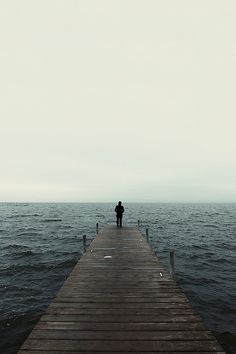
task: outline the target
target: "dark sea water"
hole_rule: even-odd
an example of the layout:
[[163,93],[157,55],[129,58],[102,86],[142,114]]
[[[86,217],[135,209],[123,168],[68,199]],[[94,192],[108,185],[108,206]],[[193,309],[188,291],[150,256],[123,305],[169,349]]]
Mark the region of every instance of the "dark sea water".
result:
[[[100,226],[109,223],[114,223],[114,204],[104,203],[79,203],[63,204],[35,203],[0,203],[0,237],[1,243],[0,256],[0,354],[6,354],[15,353],[57,292],[82,254],[82,235],[86,234],[91,241],[95,236],[95,226],[98,221]],[[201,315],[207,325],[214,333],[229,353],[236,353],[236,346],[235,342],[236,334],[236,264],[235,260],[236,250],[236,204],[139,204],[131,203],[125,205],[124,224],[128,226],[137,225],[137,220],[141,220],[140,229],[145,234],[145,229],[149,227],[150,242],[153,248],[161,258],[164,266],[168,269],[168,263],[169,251],[175,250],[176,258],[176,279],[178,284],[184,291],[193,305]]]

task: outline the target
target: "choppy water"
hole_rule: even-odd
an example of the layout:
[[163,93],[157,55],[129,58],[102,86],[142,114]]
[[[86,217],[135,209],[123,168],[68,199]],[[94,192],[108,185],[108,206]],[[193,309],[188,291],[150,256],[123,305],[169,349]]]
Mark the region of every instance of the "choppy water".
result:
[[[89,239],[95,238],[95,225],[98,221],[100,225],[114,222],[114,205],[108,203],[102,204],[90,203],[77,204],[9,203],[0,203],[0,238],[1,242],[0,257],[0,353],[6,354],[15,353],[35,323],[51,301],[77,261],[82,253],[82,235],[86,234]],[[177,282],[183,289],[194,306],[200,313],[209,328],[218,334],[218,339],[222,340],[230,353],[236,353],[235,337],[236,333],[235,315],[236,293],[236,268],[235,264],[236,244],[236,204],[140,204],[130,203],[125,206],[124,225],[136,225],[139,218],[141,222],[141,231],[145,234],[145,229],[149,227],[150,242],[161,258],[164,266],[168,267],[168,256],[170,250],[175,250],[176,256],[176,274]]]

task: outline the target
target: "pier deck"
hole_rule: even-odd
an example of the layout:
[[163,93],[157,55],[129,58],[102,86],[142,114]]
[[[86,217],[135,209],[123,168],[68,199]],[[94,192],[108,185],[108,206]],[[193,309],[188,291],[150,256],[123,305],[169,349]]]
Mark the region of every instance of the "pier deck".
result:
[[207,330],[200,317],[193,309],[188,300],[168,274],[164,271],[160,262],[146,241],[137,229],[125,227],[121,229],[111,226],[106,226],[97,236],[73,270],[56,297],[20,349],[19,354],[49,354],[82,353],[87,354],[96,352],[105,353],[162,353],[168,354],[195,353],[208,354],[213,353],[224,354],[223,350],[211,333]]

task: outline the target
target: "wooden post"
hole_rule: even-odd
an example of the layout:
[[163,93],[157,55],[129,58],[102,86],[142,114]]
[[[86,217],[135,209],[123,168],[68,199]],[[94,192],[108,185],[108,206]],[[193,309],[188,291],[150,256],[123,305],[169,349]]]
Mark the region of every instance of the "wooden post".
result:
[[83,245],[84,253],[86,253],[86,235],[83,235]]
[[174,261],[175,251],[170,251],[170,269],[169,271],[172,278],[173,279],[175,279],[175,268]]
[[96,234],[98,234],[99,230],[99,225],[100,224],[96,223]]
[[147,227],[146,232],[146,239],[149,244],[149,229]]

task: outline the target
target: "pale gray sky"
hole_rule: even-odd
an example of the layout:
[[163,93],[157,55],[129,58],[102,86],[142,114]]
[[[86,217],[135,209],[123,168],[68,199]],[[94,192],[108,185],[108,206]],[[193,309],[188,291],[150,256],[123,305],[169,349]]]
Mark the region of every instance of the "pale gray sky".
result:
[[158,201],[203,201],[236,202],[236,120],[236,2],[231,0],[37,0],[0,0],[0,117],[1,121],[0,138],[0,201],[7,201]]

